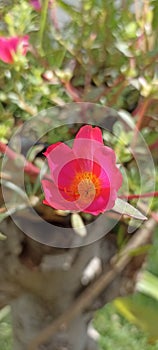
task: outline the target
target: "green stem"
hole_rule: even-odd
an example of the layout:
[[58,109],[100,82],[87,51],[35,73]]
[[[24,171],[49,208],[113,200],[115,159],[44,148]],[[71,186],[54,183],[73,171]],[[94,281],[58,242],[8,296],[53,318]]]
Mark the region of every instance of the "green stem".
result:
[[41,20],[40,24],[39,37],[39,41],[40,45],[39,50],[41,56],[44,56],[43,45],[43,40],[44,32],[46,24],[47,16],[49,1],[50,0],[44,0],[43,2],[41,14]]

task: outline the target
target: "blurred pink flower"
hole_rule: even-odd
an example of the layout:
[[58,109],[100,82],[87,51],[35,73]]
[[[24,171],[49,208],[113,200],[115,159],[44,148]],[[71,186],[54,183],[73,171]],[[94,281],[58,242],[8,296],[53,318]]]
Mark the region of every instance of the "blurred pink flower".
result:
[[[42,7],[41,1],[39,0],[30,0],[30,3],[32,7],[33,7],[35,11],[39,11],[37,12],[41,11]],[[53,0],[49,0],[49,3],[48,4],[50,8],[53,3]]]
[[30,3],[35,10],[36,11],[40,11],[42,7],[40,1],[38,0],[30,0]]
[[22,55],[26,55],[26,54],[28,50],[29,42],[28,44],[29,38],[29,37],[30,36],[26,35],[22,37],[14,36],[16,37],[0,37],[0,58],[3,62],[12,64],[14,61],[14,54],[17,53],[18,49],[20,49]]
[[116,165],[116,159],[114,151],[111,148],[104,146],[101,129],[97,127],[93,127],[89,125],[85,125],[80,129],[75,138],[72,148],[61,142],[49,146],[44,154],[47,158],[50,170],[50,174],[52,181],[46,179],[42,180],[42,184],[45,195],[44,204],[48,205],[56,209],[75,211],[81,211],[97,215],[105,211],[113,208],[117,196],[117,192],[122,184],[122,176]]

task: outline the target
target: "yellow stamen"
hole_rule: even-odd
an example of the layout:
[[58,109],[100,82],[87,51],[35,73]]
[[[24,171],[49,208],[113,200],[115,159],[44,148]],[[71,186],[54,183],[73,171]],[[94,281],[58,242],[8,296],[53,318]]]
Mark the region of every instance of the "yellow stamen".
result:
[[81,173],[77,173],[72,184],[70,188],[70,192],[74,195],[75,195],[76,199],[80,199],[82,201],[87,203],[92,202],[95,197],[99,195],[101,187],[100,184],[100,180],[96,175],[91,172],[83,172],[85,173],[79,172]]

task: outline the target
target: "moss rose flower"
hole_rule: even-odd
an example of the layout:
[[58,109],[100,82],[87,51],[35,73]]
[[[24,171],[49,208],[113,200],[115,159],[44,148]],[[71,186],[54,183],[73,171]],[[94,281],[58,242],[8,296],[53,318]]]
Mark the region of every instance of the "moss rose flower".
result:
[[19,48],[22,55],[26,55],[28,49],[29,43],[28,44],[29,37],[30,36],[26,35],[22,37],[14,36],[16,37],[0,37],[0,58],[3,62],[12,64],[13,62],[14,64],[14,54],[18,52],[18,50]]
[[95,215],[97,215],[113,208],[117,197],[117,193],[122,183],[122,176],[116,165],[116,159],[114,151],[110,148],[105,146],[103,142],[101,129],[97,127],[93,127],[89,125],[85,125],[80,129],[75,138],[72,148],[61,142],[49,146],[44,154],[47,158],[50,170],[50,174],[52,181],[46,179],[42,180],[42,184],[45,195],[44,204],[48,205],[56,209],[75,211],[81,211]]
[[41,5],[40,1],[38,0],[30,0],[30,3],[35,10],[36,11],[41,11],[42,6]]

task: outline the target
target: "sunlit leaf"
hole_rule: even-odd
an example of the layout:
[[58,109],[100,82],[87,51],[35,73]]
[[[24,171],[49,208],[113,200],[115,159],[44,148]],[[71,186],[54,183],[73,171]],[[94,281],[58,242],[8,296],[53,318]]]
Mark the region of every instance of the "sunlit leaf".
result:
[[158,278],[154,275],[151,273],[145,270],[141,276],[140,280],[138,282],[136,287],[138,291],[150,296],[154,298],[158,301]]
[[142,213],[127,202],[126,202],[119,198],[117,198],[114,206],[112,209],[113,210],[116,212],[120,213],[120,214],[129,216],[136,219],[143,220],[147,220],[147,219]]

